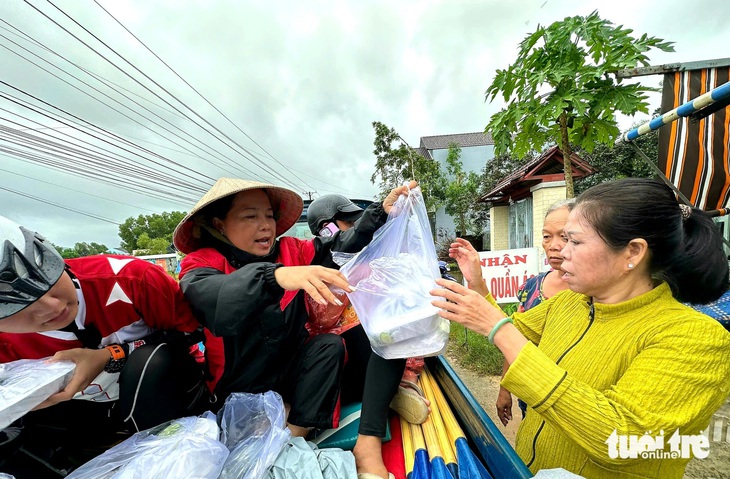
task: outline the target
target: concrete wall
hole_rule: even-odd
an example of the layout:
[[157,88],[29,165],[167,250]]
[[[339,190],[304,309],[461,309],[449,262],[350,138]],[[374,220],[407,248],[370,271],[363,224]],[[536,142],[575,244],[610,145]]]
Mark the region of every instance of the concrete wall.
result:
[[[563,181],[555,182],[543,183],[531,188],[532,197],[533,225],[533,240],[532,244],[539,248],[541,244],[542,229],[544,217],[546,212],[553,203],[566,199],[565,182]],[[490,250],[498,250],[509,249],[509,206],[497,206],[490,209],[490,218],[491,216],[490,229],[491,234],[490,243]]]
[[566,199],[565,181],[558,181],[556,182],[541,183],[531,188],[533,200],[532,206],[533,208],[533,245],[539,247],[541,244],[542,228],[545,215],[550,206],[559,201]]
[[509,249],[509,236],[508,232],[509,216],[509,206],[497,206],[490,209],[490,251]]

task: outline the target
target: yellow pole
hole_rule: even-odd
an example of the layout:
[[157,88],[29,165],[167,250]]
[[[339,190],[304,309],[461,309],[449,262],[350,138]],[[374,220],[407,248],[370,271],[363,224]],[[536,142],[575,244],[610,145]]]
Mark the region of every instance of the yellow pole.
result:
[[427,374],[421,374],[420,380],[422,388],[427,398],[431,403],[431,412],[429,416],[432,420],[433,424],[435,428],[443,457],[446,464],[454,464],[457,462],[453,442],[451,441],[442,417],[440,409],[437,405],[434,392],[434,387],[437,387],[433,381],[433,378]]
[[410,477],[414,468],[415,452],[413,445],[413,440],[409,423],[402,418],[400,418],[402,441],[405,463],[405,467],[406,477]]
[[428,375],[428,379],[432,387],[432,391],[434,395],[435,402],[439,410],[445,426],[447,433],[452,444],[455,444],[457,439],[461,437],[465,437],[463,432],[458,424],[456,418],[450,408],[443,393],[435,382],[427,368],[424,368],[422,375]]

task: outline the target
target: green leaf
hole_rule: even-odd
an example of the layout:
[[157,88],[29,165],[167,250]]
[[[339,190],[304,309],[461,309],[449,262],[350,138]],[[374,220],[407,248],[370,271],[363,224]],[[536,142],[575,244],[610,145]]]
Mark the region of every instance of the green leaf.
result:
[[640,84],[624,85],[611,76],[617,70],[636,67],[648,61],[647,52],[652,50],[673,51],[672,43],[646,34],[635,36],[632,30],[602,19],[596,10],[587,16],[567,17],[546,27],[539,26],[521,42],[515,61],[505,69],[498,70],[493,81],[486,91],[486,100],[491,101],[500,96],[507,102],[507,107],[491,117],[485,130],[491,133],[495,141],[495,153],[500,156],[508,152],[520,159],[533,151],[540,151],[548,145],[562,143],[560,131],[556,121],[564,111],[574,122],[569,134],[570,141],[586,151],[591,151],[598,145],[610,145],[619,133],[615,116],[616,111],[626,114],[648,111],[648,100],[646,93],[652,89]]

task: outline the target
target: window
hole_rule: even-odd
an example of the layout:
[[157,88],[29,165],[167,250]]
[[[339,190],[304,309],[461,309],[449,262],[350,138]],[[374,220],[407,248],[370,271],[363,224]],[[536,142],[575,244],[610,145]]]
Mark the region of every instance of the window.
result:
[[533,247],[533,243],[532,239],[533,233],[533,217],[532,198],[528,198],[516,202],[509,207],[509,249]]

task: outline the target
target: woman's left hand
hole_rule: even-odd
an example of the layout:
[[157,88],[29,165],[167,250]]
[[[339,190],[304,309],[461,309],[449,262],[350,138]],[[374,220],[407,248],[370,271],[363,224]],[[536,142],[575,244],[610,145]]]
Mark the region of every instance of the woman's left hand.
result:
[[482,295],[455,282],[436,278],[436,283],[444,288],[430,291],[431,296],[443,298],[443,300],[435,300],[430,303],[440,309],[439,315],[444,318],[461,324],[468,329],[482,335],[488,335],[496,323],[504,317],[504,313],[498,308],[489,303]]
[[76,349],[65,350],[57,352],[50,360],[57,361],[65,360],[74,362],[76,366],[73,377],[63,390],[51,396],[43,402],[34,408],[34,410],[45,408],[73,398],[76,393],[84,390],[103,370],[111,356],[109,352],[106,348],[101,349],[75,348]]
[[407,186],[403,185],[392,190],[383,201],[383,208],[385,212],[389,214],[394,204],[398,198],[402,194],[407,194],[410,189],[416,188],[418,184],[415,180],[411,180]]

